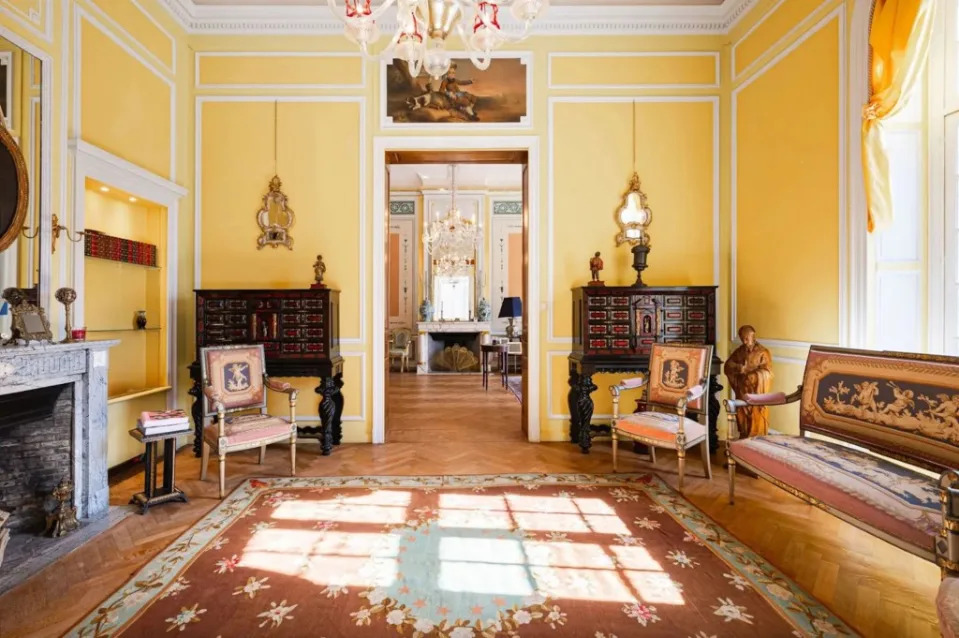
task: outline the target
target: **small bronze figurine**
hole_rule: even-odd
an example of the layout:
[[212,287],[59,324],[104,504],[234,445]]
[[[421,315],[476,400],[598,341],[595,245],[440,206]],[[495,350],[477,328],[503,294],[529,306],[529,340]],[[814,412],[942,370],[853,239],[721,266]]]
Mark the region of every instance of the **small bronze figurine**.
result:
[[47,524],[45,533],[54,537],[60,537],[66,535],[80,527],[76,514],[76,506],[71,504],[74,487],[72,482],[64,478],[53,491],[51,495],[56,504],[51,512],[47,516]]
[[590,285],[604,285],[604,282],[599,279],[600,270],[601,272],[605,266],[600,256],[600,252],[596,251],[593,257],[589,261],[589,266],[591,273],[592,280],[591,280]]
[[323,282],[324,275],[326,270],[322,255],[317,255],[317,258],[313,265],[315,281],[311,286],[311,288],[325,288],[326,286]]

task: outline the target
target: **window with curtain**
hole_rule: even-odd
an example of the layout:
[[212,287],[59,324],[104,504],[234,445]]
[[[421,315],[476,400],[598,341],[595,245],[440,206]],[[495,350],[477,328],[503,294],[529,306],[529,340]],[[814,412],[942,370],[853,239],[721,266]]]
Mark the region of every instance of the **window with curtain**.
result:
[[868,252],[869,276],[867,295],[870,320],[868,342],[872,348],[908,351],[926,351],[927,283],[927,254],[928,184],[926,94],[924,81],[914,91],[901,111],[883,124],[882,141],[887,153],[894,219],[891,227],[869,234]]
[[938,52],[942,59],[937,67],[944,77],[943,88],[945,94],[935,101],[942,138],[942,173],[944,177],[944,274],[943,278],[944,292],[944,349],[949,354],[959,355],[959,10],[956,2],[945,2],[942,10],[943,37]]

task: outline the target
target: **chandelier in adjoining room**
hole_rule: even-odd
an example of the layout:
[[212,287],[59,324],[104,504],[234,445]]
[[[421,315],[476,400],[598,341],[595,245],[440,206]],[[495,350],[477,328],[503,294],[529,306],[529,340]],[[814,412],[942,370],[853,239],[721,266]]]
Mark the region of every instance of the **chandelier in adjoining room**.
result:
[[451,205],[445,216],[432,222],[424,234],[424,243],[429,252],[434,274],[449,276],[470,274],[475,261],[475,254],[479,239],[479,230],[474,220],[463,218],[456,202],[456,166],[452,164]]
[[[451,57],[446,48],[448,36],[455,32],[467,46],[465,52],[479,69],[484,70],[489,67],[492,51],[507,42],[520,40],[526,37],[533,22],[548,9],[549,0],[383,0],[381,5],[373,9],[372,0],[345,0],[345,6],[337,7],[334,0],[327,0],[332,13],[344,22],[346,36],[369,55],[369,46],[380,38],[380,30],[377,22],[387,9],[396,4],[396,31],[381,55],[407,61],[412,76],[416,78],[423,67],[431,77],[440,78],[450,69]],[[507,33],[501,25],[500,9],[507,7],[520,26],[519,33]],[[467,21],[468,13],[472,19]]]

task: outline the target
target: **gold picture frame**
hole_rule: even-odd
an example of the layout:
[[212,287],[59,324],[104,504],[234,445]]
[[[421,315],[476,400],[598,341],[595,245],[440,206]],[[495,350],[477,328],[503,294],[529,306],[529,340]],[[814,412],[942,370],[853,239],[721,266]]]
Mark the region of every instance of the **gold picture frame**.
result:
[[16,197],[16,202],[0,201],[0,251],[6,250],[20,235],[28,209],[29,178],[25,161],[21,149],[0,118],[0,176],[0,194],[7,198]]
[[12,316],[12,338],[6,343],[15,343],[19,340],[26,341],[52,341],[52,335],[49,322],[42,307],[28,302],[22,290],[14,288],[9,288],[3,291],[3,299],[9,302]]

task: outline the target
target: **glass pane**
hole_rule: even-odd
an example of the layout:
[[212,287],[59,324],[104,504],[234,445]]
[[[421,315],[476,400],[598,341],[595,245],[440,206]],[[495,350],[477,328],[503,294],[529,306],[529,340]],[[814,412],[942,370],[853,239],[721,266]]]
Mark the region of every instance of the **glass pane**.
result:
[[921,292],[921,278],[919,272],[878,272],[877,277],[877,311],[878,325],[876,346],[880,349],[885,349],[915,352],[921,349],[921,334],[920,323],[922,311]]
[[924,181],[922,156],[923,146],[921,130],[886,130],[883,135],[883,141],[887,151],[893,203],[893,225],[879,235],[879,253],[877,257],[878,262],[901,261],[915,261],[920,259],[920,240],[925,203],[922,186]]

